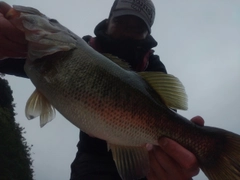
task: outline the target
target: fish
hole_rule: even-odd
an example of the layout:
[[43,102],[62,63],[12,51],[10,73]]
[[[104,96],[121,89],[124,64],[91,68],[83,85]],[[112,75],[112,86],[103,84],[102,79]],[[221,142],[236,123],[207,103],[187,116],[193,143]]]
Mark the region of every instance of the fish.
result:
[[92,48],[83,40],[56,20],[50,18],[34,8],[14,5],[6,16],[12,24],[25,33],[25,37],[28,42],[28,54],[24,69],[36,89],[30,97],[26,104],[25,114],[28,119],[40,118],[40,126],[42,127],[53,119],[57,111],[80,130],[92,136],[106,141],[111,152],[119,174],[122,179],[127,180],[138,179],[147,175],[149,168],[149,158],[145,145],[150,144],[158,146],[158,140],[162,137],[167,137],[177,142],[195,155],[201,169],[210,180],[233,180],[240,179],[240,136],[235,133],[215,127],[197,125],[176,112],[175,109],[188,110],[187,96],[184,86],[178,78],[172,75],[159,72],[136,72],[125,62],[119,58],[109,54],[100,54]]

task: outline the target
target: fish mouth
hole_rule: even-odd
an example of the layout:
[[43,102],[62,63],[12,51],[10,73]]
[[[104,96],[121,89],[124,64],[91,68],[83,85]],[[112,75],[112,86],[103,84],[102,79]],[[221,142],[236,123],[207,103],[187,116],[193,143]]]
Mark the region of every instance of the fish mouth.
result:
[[21,13],[12,8],[6,13],[5,18],[9,20],[20,17],[20,15]]
[[78,37],[73,33],[65,27],[60,24],[57,20],[51,19],[46,16],[40,12],[36,9],[28,7],[18,6],[14,6],[6,13],[6,18],[16,27],[20,30],[25,33],[25,38],[28,42],[28,53],[27,58],[33,61],[42,57],[53,54],[60,51],[68,51],[77,47],[77,41]]

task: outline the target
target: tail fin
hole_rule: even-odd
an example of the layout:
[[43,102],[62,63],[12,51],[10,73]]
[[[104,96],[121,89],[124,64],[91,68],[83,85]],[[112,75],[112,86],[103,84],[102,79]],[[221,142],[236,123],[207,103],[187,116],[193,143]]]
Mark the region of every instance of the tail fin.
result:
[[218,150],[216,146],[216,152],[218,152],[211,157],[210,156],[208,162],[206,161],[202,164],[200,161],[200,166],[202,170],[209,179],[210,180],[239,180],[240,178],[240,136],[231,132],[219,129],[221,134],[219,138],[219,142],[221,142],[221,148]]

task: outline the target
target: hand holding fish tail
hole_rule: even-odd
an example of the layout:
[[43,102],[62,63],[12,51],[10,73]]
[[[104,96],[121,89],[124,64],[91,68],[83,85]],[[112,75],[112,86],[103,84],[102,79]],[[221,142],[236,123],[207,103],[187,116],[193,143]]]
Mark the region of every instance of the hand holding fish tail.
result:
[[8,58],[15,58],[26,57],[27,51],[27,42],[25,39],[24,33],[18,29],[13,25],[11,23],[6,17],[8,12],[11,8],[11,6],[4,2],[0,2],[0,49],[0,60],[3,59],[10,57]]
[[[150,171],[148,175],[148,180],[153,180],[157,179],[162,180],[163,178],[168,180],[189,180],[194,176],[195,176],[199,173],[200,169],[196,158],[192,153],[181,146],[181,145],[174,141],[168,138],[161,138],[160,140],[159,138],[159,143],[160,147],[156,146],[153,146],[151,151],[149,151],[150,165]],[[191,121],[198,125],[203,126],[204,125],[204,121],[202,117],[198,116],[197,116],[191,119]],[[148,147],[149,149],[152,147]]]

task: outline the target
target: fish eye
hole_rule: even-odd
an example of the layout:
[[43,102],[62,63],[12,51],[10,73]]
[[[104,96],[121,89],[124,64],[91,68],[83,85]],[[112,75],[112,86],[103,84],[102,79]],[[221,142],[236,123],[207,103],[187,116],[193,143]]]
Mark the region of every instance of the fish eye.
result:
[[54,19],[50,19],[48,20],[52,23],[58,23],[58,21]]

